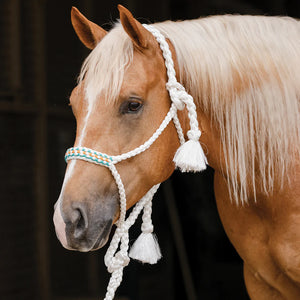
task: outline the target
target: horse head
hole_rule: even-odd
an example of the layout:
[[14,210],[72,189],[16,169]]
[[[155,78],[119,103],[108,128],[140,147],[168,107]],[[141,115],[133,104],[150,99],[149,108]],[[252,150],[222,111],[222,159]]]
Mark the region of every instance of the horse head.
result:
[[[169,110],[171,102],[166,87],[167,76],[163,58],[157,42],[151,33],[140,23],[136,20],[128,10],[119,5],[120,23],[108,33],[99,26],[85,18],[76,8],[72,9],[71,17],[73,26],[79,38],[85,46],[93,50],[85,64],[82,79],[72,93],[70,98],[70,102],[77,124],[77,129],[74,147],[82,146],[113,155],[118,155],[134,149],[149,139],[162,122]],[[72,250],[87,251],[98,249],[106,243],[113,223],[119,218],[119,201],[118,188],[112,175],[107,168],[83,161],[72,160],[68,164],[61,192],[55,208],[54,219],[57,235],[64,247]],[[172,173],[175,167],[172,161],[179,144],[175,127],[171,122],[150,148],[136,156],[120,162],[116,166],[125,187],[127,202],[127,209],[134,205],[152,186],[166,180]],[[130,60],[120,64],[117,57],[128,56]],[[185,133],[185,121],[179,113],[180,120]],[[123,40],[118,50],[119,39]],[[103,59],[96,61],[99,54]],[[122,53],[126,47],[128,53]]]

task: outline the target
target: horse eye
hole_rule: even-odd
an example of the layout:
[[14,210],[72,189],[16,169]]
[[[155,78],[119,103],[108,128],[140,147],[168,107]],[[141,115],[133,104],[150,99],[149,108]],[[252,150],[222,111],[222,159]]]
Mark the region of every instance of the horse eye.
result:
[[142,102],[138,100],[129,100],[122,104],[121,109],[121,113],[124,114],[130,114],[138,113],[141,109],[143,106]]

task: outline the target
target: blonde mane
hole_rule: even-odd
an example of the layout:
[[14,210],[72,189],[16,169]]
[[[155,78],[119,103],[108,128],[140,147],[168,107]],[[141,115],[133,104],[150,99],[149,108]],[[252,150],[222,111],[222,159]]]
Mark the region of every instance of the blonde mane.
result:
[[[212,117],[212,121],[220,131],[226,165],[224,172],[228,179],[228,184],[231,197],[237,203],[247,203],[250,189],[255,192],[258,186],[267,194],[272,192],[275,178],[282,184],[293,159],[299,154],[300,130],[300,109],[299,105],[300,93],[300,23],[293,19],[285,17],[221,16],[215,16],[196,20],[177,22],[168,21],[154,24],[172,43],[175,48],[180,70],[180,81],[192,95],[199,108]],[[99,44],[87,59],[83,66],[80,78],[85,80],[87,96],[94,100],[98,94],[104,92],[109,102],[117,98],[127,66],[131,64],[133,53],[132,43],[120,26],[116,26]]]

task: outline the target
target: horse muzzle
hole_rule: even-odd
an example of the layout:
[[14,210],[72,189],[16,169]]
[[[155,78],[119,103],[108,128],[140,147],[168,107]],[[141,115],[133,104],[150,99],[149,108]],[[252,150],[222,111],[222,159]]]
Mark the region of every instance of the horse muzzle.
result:
[[63,204],[64,199],[59,199],[56,204],[53,219],[55,226],[56,234],[61,243],[66,249],[84,252],[96,250],[104,246],[108,240],[112,225],[118,208],[117,199],[112,198],[108,201],[94,201],[93,204],[89,204],[89,201],[77,202],[72,202],[65,206]]

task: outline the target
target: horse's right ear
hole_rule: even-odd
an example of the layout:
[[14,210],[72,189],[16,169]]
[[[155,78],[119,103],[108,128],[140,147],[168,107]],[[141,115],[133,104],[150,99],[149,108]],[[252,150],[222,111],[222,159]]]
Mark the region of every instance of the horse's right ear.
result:
[[71,21],[74,29],[77,35],[81,41],[86,47],[90,49],[94,49],[96,46],[102,39],[107,33],[107,31],[106,31],[96,24],[90,21],[82,14],[80,12],[76,7],[72,7],[71,14]]

